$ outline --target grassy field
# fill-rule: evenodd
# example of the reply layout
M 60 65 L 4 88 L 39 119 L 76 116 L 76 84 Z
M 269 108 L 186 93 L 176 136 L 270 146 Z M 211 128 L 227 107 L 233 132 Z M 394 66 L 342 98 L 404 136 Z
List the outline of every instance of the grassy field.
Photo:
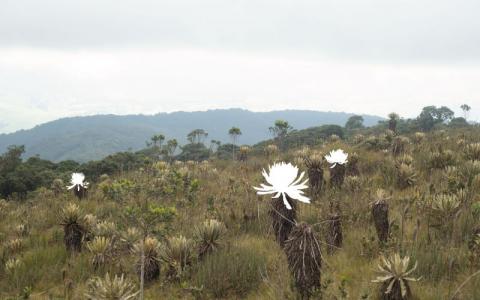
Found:
M 157 162 L 138 170 L 113 176 L 105 176 L 90 184 L 87 197 L 79 200 L 67 189 L 40 188 L 23 201 L 0 201 L 0 299 L 86 299 L 88 291 L 100 293 L 92 287 L 92 278 L 124 274 L 134 292 L 139 290 L 142 235 L 157 239 L 145 246 L 145 270 L 151 278 L 145 282 L 145 299 L 299 299 L 299 293 L 289 268 L 285 252 L 275 240 L 269 213 L 272 201 L 270 196 L 258 196 L 252 187 L 264 182 L 261 172 L 275 161 L 291 162 L 308 173 L 304 158 L 316 159 L 321 166 L 326 184 L 316 193 L 306 190 L 312 204 L 297 203 L 297 223 L 305 222 L 313 228 L 322 250 L 321 286 L 312 292 L 311 299 L 380 299 L 382 285 L 371 281 L 377 278 L 380 258 L 397 254 L 410 257 L 409 269 L 417 262 L 418 266 L 410 276 L 420 280 L 410 283 L 411 299 L 451 299 L 462 284 L 454 299 L 480 299 L 480 276 L 468 278 L 480 269 L 480 209 L 480 143 L 479 129 L 442 131 L 408 136 L 395 136 L 391 131 L 374 136 L 357 136 L 344 140 L 333 138 L 316 148 L 301 148 L 283 152 L 271 148 L 266 154 L 251 155 L 244 161 L 177 162 L 173 163 Z M 340 187 L 331 186 L 328 163 L 320 159 L 331 150 L 340 148 L 349 154 L 346 179 Z M 388 203 L 389 232 L 387 242 L 379 242 L 372 214 L 372 206 L 377 199 Z M 330 231 L 329 221 L 334 213 L 340 217 L 343 242 L 329 254 L 327 249 Z M 217 220 L 218 239 L 208 251 L 203 248 L 206 220 Z M 67 251 L 64 235 L 75 223 L 82 235 L 78 251 Z M 111 299 L 98 294 L 97 299 Z

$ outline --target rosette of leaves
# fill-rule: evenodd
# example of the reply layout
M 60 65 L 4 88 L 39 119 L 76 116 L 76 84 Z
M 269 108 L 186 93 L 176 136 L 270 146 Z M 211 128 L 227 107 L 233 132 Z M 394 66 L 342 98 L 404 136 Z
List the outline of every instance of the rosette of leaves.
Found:
M 224 224 L 216 220 L 212 219 L 211 220 L 207 220 L 200 226 L 196 228 L 195 233 L 195 238 L 197 245 L 198 251 L 198 255 L 201 260 L 204 256 L 220 249 L 222 245 L 222 240 L 225 234 L 226 230 Z
M 480 143 L 474 143 L 466 146 L 464 150 L 464 155 L 467 160 L 480 160 Z
M 456 194 L 439 194 L 433 196 L 431 200 L 431 213 L 433 221 L 432 226 L 438 228 L 440 233 L 447 236 L 451 233 L 453 229 L 453 225 L 456 218 L 456 214 L 460 211 L 460 205 L 461 203 Z
M 324 174 L 323 169 L 323 155 L 320 153 L 315 153 L 304 157 L 304 163 L 307 169 L 308 176 L 310 188 L 311 188 L 312 194 L 317 195 L 321 192 L 325 184 Z
M 107 273 L 104 278 L 96 277 L 88 281 L 87 286 L 87 291 L 84 296 L 90 300 L 132 300 L 137 298 L 139 291 L 136 291 L 136 287 L 132 282 L 125 278 L 123 274 L 119 277 L 116 274 L 113 278 Z
M 397 136 L 393 139 L 392 144 L 392 154 L 395 156 L 405 153 L 410 142 L 410 141 L 407 137 L 401 136 Z
M 394 254 L 393 256 L 389 257 L 382 256 L 380 263 L 378 266 L 380 275 L 372 282 L 381 283 L 381 293 L 380 298 L 383 300 L 405 300 L 412 299 L 412 294 L 410 286 L 410 282 L 415 282 L 421 279 L 412 277 L 411 274 L 416 270 L 417 264 L 416 262 L 413 267 L 410 267 L 410 257 L 406 256 L 402 258 L 399 254 Z
M 389 235 L 389 229 L 390 225 L 389 220 L 389 206 L 387 201 L 389 198 L 384 190 L 378 188 L 374 202 L 372 204 L 372 214 L 376 231 L 378 238 L 381 243 L 386 243 L 388 239 Z
M 435 151 L 430 154 L 428 160 L 428 166 L 433 169 L 443 169 L 447 167 L 455 164 L 455 154 L 450 150 L 441 150 L 439 151 Z
M 141 233 L 137 228 L 133 227 L 129 227 L 127 230 L 121 233 L 121 242 L 125 245 L 125 249 L 132 250 L 136 242 L 137 243 L 141 238 Z
M 396 166 L 397 178 L 397 184 L 399 188 L 404 189 L 412 186 L 416 183 L 417 179 L 417 175 L 412 165 L 403 164 L 403 163 Z
M 160 251 L 160 259 L 165 262 L 168 266 L 167 276 L 170 278 L 179 278 L 182 274 L 185 269 L 192 264 L 194 256 L 193 255 L 194 245 L 193 241 L 183 236 L 176 237 L 171 237 L 167 239 L 166 243 L 161 246 Z
M 106 237 L 98 236 L 91 241 L 86 244 L 87 248 L 93 256 L 92 259 L 92 264 L 96 270 L 97 269 L 103 266 L 111 259 L 112 243 L 111 239 Z
M 465 187 L 464 182 L 462 175 L 459 170 L 456 166 L 447 166 L 443 172 L 443 177 L 446 182 L 449 192 L 454 192 L 458 189 L 461 189 Z
M 61 220 L 60 224 L 64 227 L 64 241 L 67 251 L 81 252 L 82 240 L 85 230 L 81 223 L 83 215 L 78 205 L 74 203 L 69 203 L 62 209 L 61 214 Z
M 413 136 L 413 142 L 418 145 L 419 144 L 421 144 L 424 140 L 426 136 L 425 133 L 421 132 L 416 132 Z
M 151 281 L 159 277 L 160 273 L 159 255 L 160 249 L 160 244 L 157 239 L 151 237 L 147 237 L 144 242 L 140 241 L 136 243 L 133 247 L 133 251 L 134 255 L 138 258 L 137 265 L 137 271 L 139 275 L 141 272 L 141 265 L 142 247 L 144 247 L 144 278 L 146 282 Z

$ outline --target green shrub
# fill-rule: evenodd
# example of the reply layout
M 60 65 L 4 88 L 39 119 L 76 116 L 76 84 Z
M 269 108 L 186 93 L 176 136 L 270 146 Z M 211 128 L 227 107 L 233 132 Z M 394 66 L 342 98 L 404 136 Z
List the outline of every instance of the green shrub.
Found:
M 196 286 L 202 286 L 215 297 L 225 297 L 229 295 L 235 295 L 239 297 L 245 296 L 249 292 L 257 288 L 260 283 L 260 272 L 264 267 L 266 260 L 265 255 L 247 246 L 235 246 L 227 250 L 217 252 L 207 257 L 198 265 L 195 276 Z

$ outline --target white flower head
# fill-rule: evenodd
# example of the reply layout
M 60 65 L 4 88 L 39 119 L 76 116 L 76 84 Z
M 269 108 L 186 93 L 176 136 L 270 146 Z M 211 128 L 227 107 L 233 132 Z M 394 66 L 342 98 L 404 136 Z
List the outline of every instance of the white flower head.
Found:
M 341 149 L 337 149 L 339 150 L 332 150 L 329 154 L 325 156 L 325 158 L 328 162 L 329 163 L 333 165 L 329 168 L 333 168 L 338 164 L 343 165 L 347 163 L 348 162 L 347 157 L 348 159 L 348 153 L 346 153 Z
M 254 187 L 258 195 L 275 194 L 272 198 L 277 198 L 281 196 L 283 197 L 283 201 L 287 209 L 291 210 L 292 208 L 286 198 L 287 194 L 291 198 L 306 203 L 310 203 L 310 199 L 304 195 L 302 189 L 309 188 L 306 184 L 308 179 L 301 183 L 300 182 L 304 175 L 303 171 L 297 179 L 298 172 L 298 168 L 290 163 L 281 162 L 279 163 L 274 163 L 269 169 L 268 174 L 264 168 L 262 174 L 269 185 L 261 184 L 261 188 Z
M 77 187 L 78 192 L 80 189 L 80 187 L 87 188 L 89 183 L 88 182 L 84 182 L 85 178 L 85 175 L 82 173 L 72 173 L 71 178 L 71 182 L 70 180 L 71 186 L 67 186 L 67 187 L 69 190 L 75 187 Z

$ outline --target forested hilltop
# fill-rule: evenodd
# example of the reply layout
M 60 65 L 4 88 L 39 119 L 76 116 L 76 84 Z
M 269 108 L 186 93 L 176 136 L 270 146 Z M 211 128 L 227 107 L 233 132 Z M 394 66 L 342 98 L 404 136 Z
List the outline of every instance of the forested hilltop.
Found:
M 38 155 L 42 158 L 57 162 L 63 160 L 74 160 L 80 162 L 101 159 L 111 154 L 122 151 L 136 151 L 145 147 L 145 141 L 155 134 L 160 132 L 170 138 L 174 138 L 182 144 L 188 142 L 187 134 L 195 128 L 201 128 L 208 132 L 208 139 L 220 141 L 224 143 L 229 141 L 229 137 L 226 132 L 231 126 L 236 126 L 242 129 L 243 135 L 241 141 L 245 144 L 254 144 L 270 137 L 268 128 L 275 120 L 280 119 L 288 120 L 295 128 L 300 129 L 327 124 L 343 125 L 352 114 L 336 112 L 327 112 L 292 110 L 265 112 L 255 112 L 239 109 L 224 109 L 193 112 L 160 113 L 155 115 L 128 115 L 124 116 L 106 115 L 66 118 L 46 123 L 27 130 L 23 130 L 9 134 L 0 134 L 0 153 L 5 151 L 9 145 L 25 145 L 25 158 Z M 374 125 L 383 118 L 374 116 L 363 115 L 365 125 Z

